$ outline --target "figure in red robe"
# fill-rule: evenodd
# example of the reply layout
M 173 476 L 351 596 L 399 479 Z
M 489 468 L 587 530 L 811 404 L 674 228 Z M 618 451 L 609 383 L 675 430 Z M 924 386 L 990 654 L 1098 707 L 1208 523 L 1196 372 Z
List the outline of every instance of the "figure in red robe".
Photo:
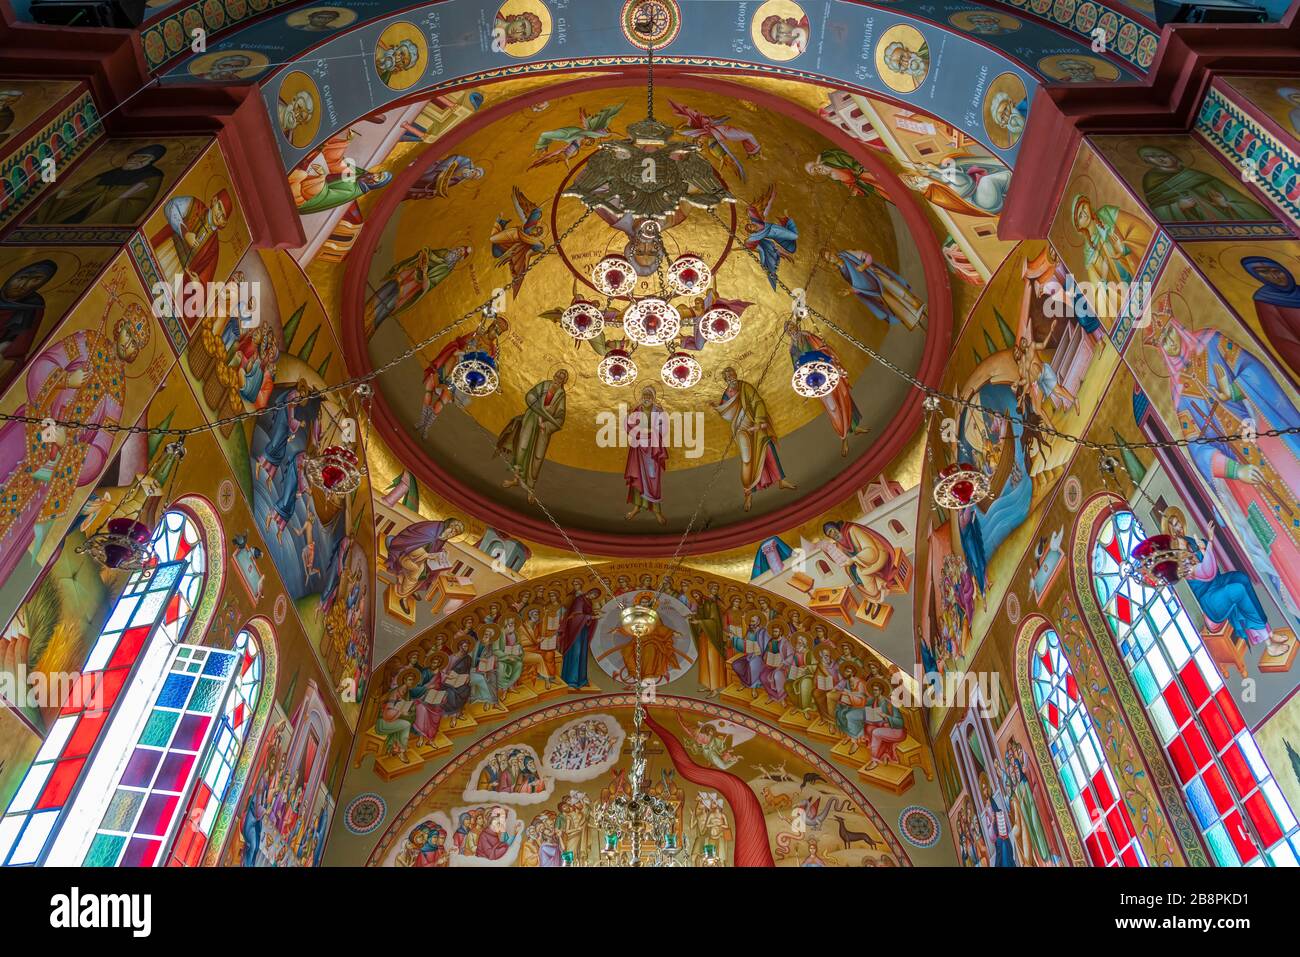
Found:
M 1279 354 L 1290 371 L 1293 381 L 1300 382 L 1300 288 L 1291 272 L 1276 260 L 1262 256 L 1249 256 L 1241 259 L 1241 265 L 1250 275 L 1262 284 L 1253 297 L 1256 313 L 1263 332 L 1269 343 Z
M 624 476 L 628 489 L 628 501 L 633 507 L 624 517 L 630 520 L 644 510 L 651 512 L 660 525 L 667 524 L 662 512 L 662 485 L 663 473 L 667 466 L 668 423 L 663 409 L 657 402 L 654 387 L 647 386 L 642 391 L 640 404 L 628 413 L 626 424 L 628 450 Z
M 156 233 L 150 242 L 160 259 L 164 275 L 182 274 L 186 282 L 208 283 L 214 280 L 220 255 L 219 231 L 227 225 L 233 206 L 230 194 L 224 188 L 213 197 L 210 206 L 203 203 L 198 197 L 185 195 L 173 197 L 163 206 L 168 227 Z

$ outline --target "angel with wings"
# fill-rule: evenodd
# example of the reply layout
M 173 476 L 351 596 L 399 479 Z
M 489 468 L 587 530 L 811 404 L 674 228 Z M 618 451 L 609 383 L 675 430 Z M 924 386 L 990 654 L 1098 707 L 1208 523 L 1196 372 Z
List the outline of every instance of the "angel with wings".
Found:
M 735 743 L 731 734 L 724 731 L 714 722 L 700 722 L 692 726 L 678 713 L 679 723 L 686 734 L 685 747 L 692 754 L 705 759 L 720 770 L 728 770 L 741 758 L 734 750 Z
M 701 351 L 708 342 L 699 328 L 700 321 L 704 315 L 715 307 L 730 310 L 740 318 L 749 306 L 754 304 L 750 301 L 735 299 L 727 299 L 717 296 L 715 289 L 710 288 L 703 297 L 695 297 L 689 305 L 684 304 L 678 308 L 684 325 L 688 321 L 692 323 L 690 334 L 681 336 L 680 348 L 693 351 Z
M 564 127 L 543 132 L 535 144 L 534 151 L 542 154 L 530 164 L 529 169 L 563 161 L 567 169 L 571 161 L 583 146 L 612 135 L 608 125 L 623 107 L 622 103 L 605 107 L 594 114 L 587 114 L 585 109 L 579 108 L 580 125 Z
M 543 210 L 527 198 L 518 187 L 513 187 L 512 198 L 518 225 L 512 225 L 512 220 L 508 216 L 497 217 L 495 231 L 490 238 L 491 250 L 498 266 L 508 265 L 512 278 L 512 296 L 518 296 L 527 269 L 532 258 L 545 250 L 545 245 L 540 239 L 544 234 L 544 227 L 541 222 Z
M 798 232 L 793 217 L 786 216 L 776 220 L 769 219 L 776 191 L 776 184 L 772 183 L 757 202 L 749 204 L 747 210 L 749 222 L 745 225 L 746 235 L 744 242 L 746 247 L 756 251 L 773 290 L 777 288 L 779 266 L 783 258 L 791 258 L 796 251 Z
M 740 159 L 729 144 L 738 142 L 747 158 L 756 157 L 760 151 L 760 145 L 756 137 L 748 131 L 727 123 L 728 115 L 714 116 L 701 113 L 688 106 L 669 99 L 669 103 L 676 114 L 687 121 L 685 126 L 679 128 L 677 132 L 688 137 L 699 139 L 707 146 L 718 152 L 734 165 L 741 180 L 745 180 L 745 171 Z

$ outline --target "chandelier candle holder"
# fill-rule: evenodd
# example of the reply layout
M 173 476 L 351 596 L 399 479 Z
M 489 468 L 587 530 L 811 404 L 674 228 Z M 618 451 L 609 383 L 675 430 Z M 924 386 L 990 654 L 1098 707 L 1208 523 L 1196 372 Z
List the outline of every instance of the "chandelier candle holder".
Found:
M 962 510 L 980 503 L 989 495 L 990 487 L 988 477 L 981 471 L 966 463 L 958 462 L 943 468 L 937 475 L 934 491 L 934 501 L 942 508 L 953 510 Z
M 695 358 L 682 351 L 674 351 L 661 368 L 660 372 L 662 381 L 669 387 L 677 389 L 688 389 L 697 384 L 702 378 L 703 372 L 701 365 Z
M 1149 587 L 1156 589 L 1176 584 L 1190 576 L 1198 564 L 1191 550 L 1181 546 L 1169 534 L 1157 534 L 1145 538 L 1132 550 L 1130 574 L 1138 578 Z
M 817 350 L 810 350 L 799 356 L 792 378 L 792 387 L 798 395 L 808 398 L 819 398 L 828 394 L 835 389 L 841 379 L 841 373 L 838 367 L 827 353 Z
M 741 317 L 732 310 L 722 307 L 715 307 L 705 312 L 703 316 L 699 319 L 697 329 L 707 342 L 725 343 L 737 337 L 741 329 Z
M 452 371 L 451 378 L 453 384 L 458 391 L 476 397 L 481 397 L 493 394 L 499 389 L 499 378 L 496 361 L 489 353 L 481 351 L 465 352 Z
M 146 499 L 161 496 L 170 497 L 180 462 L 185 457 L 184 435 L 164 447 L 165 456 L 155 468 L 137 478 L 125 495 L 121 498 L 100 530 L 89 536 L 76 550 L 78 554 L 87 554 L 104 567 L 115 570 L 136 571 L 146 566 L 153 555 L 152 540 L 154 530 L 140 519 Z M 135 505 L 135 515 L 116 515 L 117 510 L 129 504 Z M 157 476 L 170 477 L 166 493 L 159 483 Z
M 607 297 L 628 297 L 636 286 L 637 276 L 633 264 L 623 256 L 610 255 L 602 258 L 592 269 L 591 278 L 597 290 Z
M 623 327 L 625 335 L 636 344 L 650 346 L 663 345 L 677 338 L 681 327 L 680 313 L 672 304 L 658 297 L 647 297 L 636 301 L 623 313 Z
M 596 304 L 583 300 L 577 300 L 562 312 L 560 320 L 561 325 L 565 332 L 577 340 L 592 340 L 604 332 L 604 316 L 602 311 Z
M 358 489 L 365 471 L 353 449 L 340 445 L 331 445 L 323 449 L 318 455 L 305 458 L 304 470 L 310 482 L 331 497 L 340 498 Z
M 709 287 L 712 282 L 712 271 L 706 262 L 698 256 L 689 253 L 679 257 L 673 261 L 668 270 L 667 277 L 668 288 L 677 296 L 683 296 L 701 293 Z
M 623 387 L 629 385 L 637 379 L 638 369 L 629 352 L 616 348 L 608 351 L 598 364 L 596 372 L 598 377 L 604 384 L 614 387 Z

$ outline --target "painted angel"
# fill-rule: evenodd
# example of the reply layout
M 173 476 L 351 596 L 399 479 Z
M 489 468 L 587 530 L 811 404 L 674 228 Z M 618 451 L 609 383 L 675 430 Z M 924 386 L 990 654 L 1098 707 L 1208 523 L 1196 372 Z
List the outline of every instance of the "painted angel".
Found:
M 536 153 L 546 150 L 530 164 L 529 169 L 563 161 L 566 167 L 583 146 L 610 136 L 609 122 L 622 110 L 622 103 L 606 107 L 589 116 L 583 108 L 578 109 L 580 125 L 564 127 L 543 132 L 534 147 Z
M 513 204 L 519 224 L 513 226 L 510 217 L 497 217 L 495 231 L 490 238 L 492 254 L 498 265 L 508 265 L 512 278 L 512 295 L 518 296 L 527 269 L 532 257 L 543 252 L 546 245 L 539 239 L 544 233 L 541 207 L 531 202 L 517 186 L 512 189 Z
M 728 115 L 709 116 L 670 99 L 669 103 L 675 113 L 687 121 L 687 125 L 679 128 L 677 132 L 688 137 L 700 139 L 719 152 L 734 165 L 741 180 L 745 179 L 744 167 L 729 143 L 740 143 L 746 157 L 754 158 L 760 153 L 760 144 L 752 133 L 727 123 Z
M 798 234 L 796 225 L 792 217 L 786 216 L 774 221 L 769 218 L 776 191 L 774 182 L 756 203 L 749 204 L 747 208 L 748 222 L 745 227 L 747 235 L 744 241 L 746 247 L 756 251 L 773 291 L 777 288 L 779 266 L 783 258 L 791 258 L 796 251 Z
M 687 750 L 694 755 L 703 758 L 720 770 L 727 770 L 738 762 L 740 756 L 734 752 L 734 742 L 731 734 L 723 732 L 714 722 L 700 722 L 692 726 L 678 713 L 679 723 L 686 734 L 684 743 Z

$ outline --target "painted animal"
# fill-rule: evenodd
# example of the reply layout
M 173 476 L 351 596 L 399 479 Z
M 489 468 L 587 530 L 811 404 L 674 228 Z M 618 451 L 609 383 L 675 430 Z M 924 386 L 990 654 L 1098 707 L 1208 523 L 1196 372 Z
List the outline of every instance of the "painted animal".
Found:
M 765 810 L 769 812 L 775 810 L 786 809 L 790 807 L 792 802 L 791 795 L 776 793 L 770 788 L 765 786 L 760 790 Z
M 854 842 L 861 841 L 874 848 L 883 848 L 883 845 L 867 833 L 854 831 L 848 828 L 842 815 L 837 814 L 835 817 L 838 823 L 839 836 L 844 845 L 845 850 L 849 849 Z

